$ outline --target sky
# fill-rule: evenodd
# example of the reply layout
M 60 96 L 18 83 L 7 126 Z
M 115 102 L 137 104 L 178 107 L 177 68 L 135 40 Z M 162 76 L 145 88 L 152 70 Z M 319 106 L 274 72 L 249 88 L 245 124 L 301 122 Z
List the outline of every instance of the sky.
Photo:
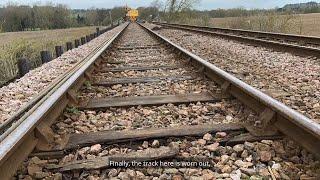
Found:
M 136 8 L 142 6 L 149 6 L 153 0 L 0 0 L 0 5 L 4 5 L 10 2 L 14 2 L 20 4 L 26 4 L 31 5 L 37 2 L 45 3 L 49 1 L 49 2 L 65 4 L 69 7 L 73 9 L 87 9 L 92 7 L 99 8 L 111 8 L 115 6 L 122 6 L 126 4 L 130 7 Z M 242 7 L 250 9 L 253 8 L 268 8 L 281 7 L 285 5 L 285 4 L 300 3 L 306 2 L 313 1 L 320 3 L 320 0 L 201 0 L 201 4 L 196 7 L 196 9 L 206 10 L 221 8 L 233 8 Z

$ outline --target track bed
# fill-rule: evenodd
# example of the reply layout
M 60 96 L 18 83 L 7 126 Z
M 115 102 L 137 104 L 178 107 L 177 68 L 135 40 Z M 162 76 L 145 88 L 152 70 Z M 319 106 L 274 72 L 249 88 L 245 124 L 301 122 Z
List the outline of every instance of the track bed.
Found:
M 205 76 L 202 69 L 192 65 L 188 59 L 179 55 L 169 47 L 159 41 L 137 24 L 130 24 L 122 35 L 112 47 L 101 56 L 102 60 L 91 74 L 86 74 L 87 80 L 81 87 L 78 92 L 73 94 L 74 104 L 67 107 L 57 121 L 51 126 L 54 134 L 54 147 L 49 150 L 35 150 L 18 170 L 14 178 L 21 179 L 134 179 L 259 179 L 265 178 L 288 179 L 296 179 L 319 178 L 319 162 L 309 153 L 291 140 L 286 138 L 280 133 L 253 135 L 247 127 L 259 119 L 259 115 L 223 90 L 223 88 Z

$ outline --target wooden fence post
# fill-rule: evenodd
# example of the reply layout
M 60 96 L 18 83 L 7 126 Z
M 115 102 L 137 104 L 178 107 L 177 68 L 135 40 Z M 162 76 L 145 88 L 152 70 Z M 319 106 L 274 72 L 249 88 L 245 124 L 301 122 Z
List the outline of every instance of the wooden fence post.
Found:
M 81 45 L 83 45 L 87 42 L 86 41 L 85 37 L 81 37 Z
M 80 40 L 79 39 L 75 39 L 75 48 L 79 47 L 80 45 Z
M 86 35 L 86 42 L 89 42 L 90 40 L 90 36 L 88 35 Z
M 67 51 L 68 51 L 73 49 L 73 45 L 72 42 L 68 42 L 66 43 Z
M 98 26 L 96 29 L 96 36 L 99 36 L 100 34 L 100 30 Z
M 22 77 L 30 71 L 30 65 L 28 61 L 28 59 L 24 58 L 19 58 L 18 60 L 18 64 L 19 76 Z
M 40 52 L 41 58 L 41 60 L 43 64 L 49 62 L 53 59 L 52 56 L 51 52 L 49 51 L 42 51 Z
M 56 56 L 56 57 L 60 57 L 63 53 L 63 47 L 61 46 L 55 46 Z

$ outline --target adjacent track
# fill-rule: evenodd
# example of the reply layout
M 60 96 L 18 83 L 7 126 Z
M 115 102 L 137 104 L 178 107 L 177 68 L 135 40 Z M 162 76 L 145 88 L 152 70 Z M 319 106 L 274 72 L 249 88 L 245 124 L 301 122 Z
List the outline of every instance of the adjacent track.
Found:
M 8 178 L 18 169 L 18 165 L 33 151 L 31 157 L 36 156 L 42 159 L 42 164 L 52 164 L 44 167 L 49 172 L 62 172 L 65 178 L 80 178 L 75 171 L 110 168 L 109 160 L 113 158 L 117 160 L 139 161 L 143 160 L 147 161 L 165 159 L 185 159 L 186 149 L 181 149 L 175 141 L 190 142 L 204 135 L 203 140 L 198 140 L 199 146 L 209 152 L 215 152 L 219 146 L 233 145 L 240 144 L 239 148 L 234 147 L 235 151 L 243 152 L 241 144 L 246 141 L 258 143 L 262 140 L 274 140 L 283 139 L 283 134 L 294 140 L 316 156 L 320 156 L 320 125 L 241 81 L 197 56 L 173 43 L 142 25 L 135 24 L 123 25 L 123 30 L 101 48 L 63 81 L 56 85 L 37 105 L 20 124 L 6 136 L 0 144 L 0 173 L 4 180 Z M 36 159 L 28 159 L 28 171 L 30 166 L 39 166 L 39 161 L 34 165 Z M 92 159 L 84 158 L 85 153 L 94 154 Z M 216 134 L 215 138 L 206 133 Z M 101 178 L 107 178 L 101 173 Z M 34 176 L 41 176 L 35 172 Z M 148 140 L 153 142 L 148 145 Z M 24 176 L 23 170 L 20 175 Z
M 320 57 L 320 37 L 306 36 L 294 35 L 290 34 L 274 33 L 257 31 L 253 31 L 237 29 L 220 28 L 203 26 L 198 26 L 182 24 L 176 24 L 157 22 L 152 22 L 155 24 L 160 25 L 164 27 L 173 28 L 195 32 L 213 35 L 219 37 L 238 41 L 250 44 L 270 48 L 279 51 L 283 51 L 292 53 L 297 55 L 306 56 L 311 56 Z

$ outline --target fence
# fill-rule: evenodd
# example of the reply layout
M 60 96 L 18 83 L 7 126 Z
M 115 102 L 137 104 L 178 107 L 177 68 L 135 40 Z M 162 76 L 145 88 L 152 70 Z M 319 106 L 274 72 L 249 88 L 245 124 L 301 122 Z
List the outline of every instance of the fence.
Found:
M 66 51 L 64 50 L 68 51 L 78 47 L 81 45 L 83 45 L 97 37 L 113 28 L 113 26 L 110 26 L 102 30 L 99 29 L 101 28 L 96 28 L 95 32 L 79 38 L 80 39 L 75 39 L 74 42 L 67 42 L 65 43 L 65 47 L 61 45 L 55 46 L 55 52 L 53 53 L 50 51 L 41 51 L 39 52 L 40 56 L 40 60 L 38 61 L 31 61 L 30 59 L 26 58 L 19 58 L 17 59 L 17 63 L 13 61 L 2 61 L 0 65 L 0 67 L 12 67 L 10 68 L 6 68 L 9 78 L 3 82 L 0 81 L 0 87 L 6 86 L 7 85 L 17 79 L 23 76 L 31 70 L 40 66 L 43 64 L 47 63 L 54 59 L 54 57 L 59 57 Z M 18 72 L 17 74 L 16 70 L 17 68 Z

